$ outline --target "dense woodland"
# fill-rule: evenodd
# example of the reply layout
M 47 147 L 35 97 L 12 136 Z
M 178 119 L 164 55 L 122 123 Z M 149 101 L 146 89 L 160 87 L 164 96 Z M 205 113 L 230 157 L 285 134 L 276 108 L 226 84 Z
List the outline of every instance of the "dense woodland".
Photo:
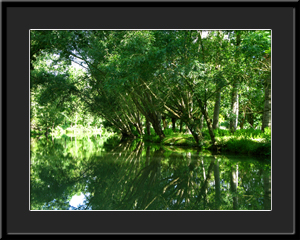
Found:
M 205 130 L 212 145 L 216 145 L 216 133 L 222 128 L 233 134 L 239 129 L 258 129 L 262 132 L 271 128 L 271 31 L 261 30 L 250 31 L 220 30 L 207 31 L 201 30 L 86 30 L 50 30 L 30 30 L 30 56 L 31 126 L 32 135 L 44 134 L 48 135 L 58 129 L 63 130 L 77 125 L 88 129 L 109 129 L 125 138 L 147 137 L 151 140 L 150 136 L 156 137 L 162 142 L 168 132 L 188 132 L 198 146 L 202 146 Z M 75 69 L 74 63 L 81 67 Z

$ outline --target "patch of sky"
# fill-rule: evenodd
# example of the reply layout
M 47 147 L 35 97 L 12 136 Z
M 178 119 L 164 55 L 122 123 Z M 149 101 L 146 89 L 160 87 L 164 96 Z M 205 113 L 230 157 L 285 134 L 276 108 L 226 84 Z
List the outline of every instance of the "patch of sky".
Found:
M 73 208 L 78 208 L 81 204 L 82 206 L 85 200 L 86 200 L 86 196 L 89 196 L 89 194 L 88 192 L 85 196 L 81 191 L 80 195 L 77 195 L 77 194 L 72 197 L 69 203 L 70 207 L 71 205 L 70 210 L 73 206 Z

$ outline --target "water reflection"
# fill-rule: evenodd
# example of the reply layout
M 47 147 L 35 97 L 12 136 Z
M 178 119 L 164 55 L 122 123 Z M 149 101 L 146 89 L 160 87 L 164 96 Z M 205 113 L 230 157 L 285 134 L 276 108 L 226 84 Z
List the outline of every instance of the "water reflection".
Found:
M 65 137 L 48 141 L 44 139 L 32 141 L 31 150 L 31 210 L 271 210 L 271 179 L 270 160 L 259 160 L 242 156 L 231 156 L 213 155 L 191 149 L 172 148 L 156 145 L 150 145 L 140 141 L 118 143 L 110 140 L 105 142 L 105 139 L 97 137 Z

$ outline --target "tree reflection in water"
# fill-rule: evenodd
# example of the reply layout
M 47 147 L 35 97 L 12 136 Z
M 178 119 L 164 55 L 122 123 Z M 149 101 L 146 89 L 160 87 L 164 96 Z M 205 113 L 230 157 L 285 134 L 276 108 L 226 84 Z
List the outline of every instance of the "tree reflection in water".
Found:
M 214 155 L 192 149 L 172 148 L 163 146 L 147 144 L 141 141 L 125 142 L 106 145 L 102 138 L 77 137 L 76 142 L 66 136 L 51 142 L 43 138 L 31 144 L 31 210 L 167 210 L 271 210 L 271 171 L 270 160 L 260 160 L 243 156 L 234 156 Z M 82 194 L 84 198 L 82 203 L 77 207 L 71 206 L 70 202 L 73 196 Z

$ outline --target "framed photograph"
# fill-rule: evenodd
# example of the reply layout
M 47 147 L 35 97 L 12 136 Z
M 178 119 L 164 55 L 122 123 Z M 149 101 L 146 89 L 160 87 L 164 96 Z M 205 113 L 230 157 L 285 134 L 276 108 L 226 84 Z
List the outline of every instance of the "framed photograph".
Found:
M 279 238 L 295 238 L 300 236 L 296 224 L 296 164 L 295 160 L 296 88 L 296 17 L 298 2 L 217 2 L 213 1 L 169 2 L 73 2 L 63 3 L 54 2 L 3 2 L 2 7 L 2 149 L 2 237 L 7 239 L 22 236 L 42 237 L 48 235 L 76 235 L 86 238 L 105 235 L 195 235 L 218 238 L 228 234 L 234 238 L 274 235 Z

